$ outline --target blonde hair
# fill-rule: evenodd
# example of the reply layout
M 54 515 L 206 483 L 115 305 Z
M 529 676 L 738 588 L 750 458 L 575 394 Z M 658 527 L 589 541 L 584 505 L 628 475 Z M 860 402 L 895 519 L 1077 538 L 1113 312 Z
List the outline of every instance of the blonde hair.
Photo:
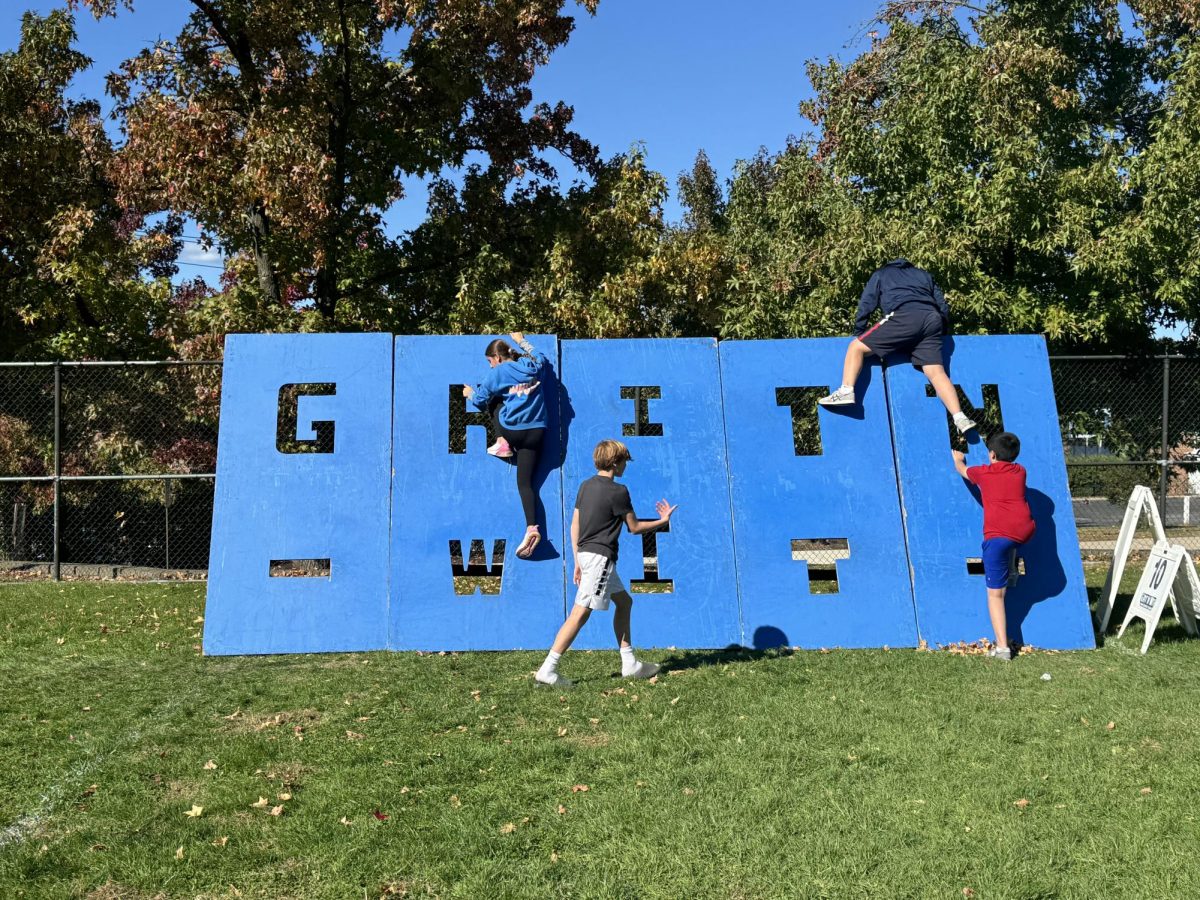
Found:
M 613 469 L 618 463 L 632 458 L 626 444 L 616 440 L 606 439 L 601 441 L 596 445 L 593 455 L 595 468 L 599 471 Z

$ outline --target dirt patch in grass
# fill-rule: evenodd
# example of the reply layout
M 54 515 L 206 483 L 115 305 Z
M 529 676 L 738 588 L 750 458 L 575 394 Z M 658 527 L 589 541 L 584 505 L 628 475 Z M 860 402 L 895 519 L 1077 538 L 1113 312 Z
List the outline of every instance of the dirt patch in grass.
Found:
M 287 710 L 271 713 L 256 713 L 238 710 L 231 714 L 220 717 L 226 722 L 225 729 L 237 734 L 257 733 L 284 726 L 291 728 L 298 726 L 306 729 L 320 723 L 321 713 L 314 709 L 302 709 L 300 710 Z
M 581 748 L 598 748 L 606 746 L 610 743 L 611 739 L 610 735 L 605 732 L 595 732 L 592 733 L 570 736 L 566 739 L 572 744 Z

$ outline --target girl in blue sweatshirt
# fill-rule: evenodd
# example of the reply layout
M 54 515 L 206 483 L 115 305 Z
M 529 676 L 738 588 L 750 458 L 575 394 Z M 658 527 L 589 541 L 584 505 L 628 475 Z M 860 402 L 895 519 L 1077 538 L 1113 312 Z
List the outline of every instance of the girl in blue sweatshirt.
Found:
M 482 382 L 474 387 L 463 385 L 463 394 L 477 410 L 492 412 L 499 438 L 488 450 L 489 454 L 504 458 L 516 457 L 517 483 L 527 525 L 526 533 L 516 552 L 519 557 L 528 558 L 541 540 L 537 522 L 537 494 L 533 481 L 547 424 L 544 392 L 539 376 L 548 359 L 526 341 L 522 332 L 512 332 L 511 337 L 524 353 L 519 352 L 502 339 L 490 341 L 485 352 L 491 370 Z

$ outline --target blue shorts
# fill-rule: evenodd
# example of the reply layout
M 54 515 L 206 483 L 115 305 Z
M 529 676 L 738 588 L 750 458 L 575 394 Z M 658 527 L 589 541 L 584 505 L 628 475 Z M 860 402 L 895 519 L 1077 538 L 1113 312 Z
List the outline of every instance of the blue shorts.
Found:
M 984 570 L 986 587 L 993 589 L 1007 588 L 1009 579 L 1010 565 L 1014 563 L 1017 548 L 1023 545 L 1020 542 L 1004 537 L 995 537 L 982 541 L 982 561 Z

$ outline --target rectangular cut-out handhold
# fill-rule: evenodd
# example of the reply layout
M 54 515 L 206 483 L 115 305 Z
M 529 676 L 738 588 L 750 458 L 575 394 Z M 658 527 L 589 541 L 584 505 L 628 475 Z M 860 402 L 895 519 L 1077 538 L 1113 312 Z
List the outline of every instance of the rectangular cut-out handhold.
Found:
M 728 442 L 744 642 L 748 646 L 856 647 L 913 646 L 917 641 L 892 455 L 885 394 L 877 363 L 868 364 L 858 384 L 858 405 L 817 410 L 821 455 L 797 455 L 792 410 L 780 404 L 779 385 L 838 386 L 847 339 L 722 342 L 720 349 L 726 431 Z M 798 534 L 815 541 L 834 534 L 853 548 L 844 559 L 835 560 L 836 594 L 811 575 L 804 555 L 812 551 L 793 547 Z
M 331 561 L 328 557 L 306 559 L 270 560 L 268 569 L 270 577 L 329 577 L 331 573 Z
M 392 342 L 390 334 L 271 334 L 226 336 L 216 485 L 203 649 L 207 655 L 365 650 L 385 648 L 388 599 L 388 500 Z M 281 577 L 271 572 L 271 562 L 335 560 L 326 574 L 313 577 Z M 305 439 L 309 447 L 292 452 Z M 281 418 L 286 420 L 281 448 Z
M 820 435 L 820 428 L 818 414 L 818 399 L 829 393 L 828 389 L 823 387 L 780 387 L 775 390 L 777 406 L 789 408 L 792 419 L 792 433 L 795 456 L 819 456 L 823 452 Z
M 639 592 L 633 615 L 634 639 L 639 646 L 722 647 L 739 640 L 738 613 L 719 380 L 715 339 L 563 341 L 562 348 L 563 371 L 572 373 L 564 381 L 573 416 L 564 475 L 565 520 L 569 523 L 580 483 L 596 474 L 592 454 L 601 439 L 623 440 L 634 458 L 620 481 L 628 486 L 636 515 L 644 519 L 655 518 L 655 502 L 664 498 L 680 507 L 668 532 L 655 535 L 659 579 L 671 581 L 671 592 Z M 623 435 L 622 425 L 631 422 L 633 402 L 621 396 L 623 387 L 660 386 L 662 398 L 649 400 L 649 419 L 662 426 L 662 435 Z M 643 539 L 622 530 L 617 571 L 626 585 L 645 577 Z M 613 648 L 612 629 L 595 621 L 584 628 L 574 646 L 589 648 Z M 573 602 L 575 587 L 568 583 L 568 603 Z M 568 547 L 568 573 L 573 564 Z
M 950 379 L 961 387 L 976 409 L 984 406 L 983 385 L 995 385 L 1005 428 L 1019 437 L 1022 447 L 1018 461 L 1027 471 L 1027 497 L 1038 531 L 1019 553 L 1029 571 L 1005 595 L 1010 639 L 1052 649 L 1092 648 L 1094 640 L 1045 344 L 1041 336 L 958 336 L 947 341 Z M 969 572 L 963 560 L 978 557 L 983 539 L 982 512 L 976 490 L 956 473 L 947 443 L 944 406 L 936 396 L 928 396 L 926 377 L 907 364 L 889 366 L 886 375 L 920 635 L 932 645 L 992 638 L 983 583 Z M 969 435 L 967 466 L 987 465 L 986 433 Z
M 491 650 L 545 648 L 562 622 L 564 603 L 562 500 L 560 472 L 562 445 L 559 424 L 558 344 L 553 336 L 528 335 L 531 345 L 550 362 L 540 375 L 537 390 L 542 390 L 549 419 L 534 480 L 540 496 L 539 521 L 543 540 L 529 561 L 515 557 L 526 528 L 512 461 L 487 455 L 488 435 L 485 427 L 467 426 L 460 453 L 450 421 L 451 409 L 473 412 L 471 404 L 457 405 L 453 391 L 482 382 L 489 371 L 484 353 L 493 336 L 400 336 L 395 343 L 393 434 L 392 595 L 389 636 L 392 649 L 443 650 Z M 447 560 L 448 542 L 467 540 L 494 549 L 497 541 L 505 541 L 500 593 L 486 595 L 481 581 L 479 593 L 460 594 L 461 583 Z

